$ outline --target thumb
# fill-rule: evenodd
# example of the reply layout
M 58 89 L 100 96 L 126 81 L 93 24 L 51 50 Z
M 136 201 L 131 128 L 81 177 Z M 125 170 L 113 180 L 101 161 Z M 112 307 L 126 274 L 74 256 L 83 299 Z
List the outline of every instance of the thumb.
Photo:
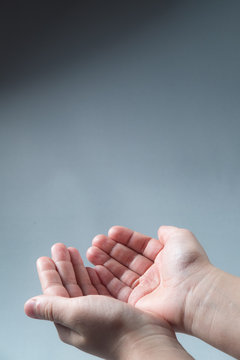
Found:
M 167 226 L 163 225 L 159 227 L 158 232 L 158 237 L 160 241 L 163 245 L 166 245 L 166 243 L 172 235 L 177 234 L 179 232 L 180 228 L 173 226 Z
M 68 306 L 72 299 L 56 296 L 50 296 L 42 295 L 30 299 L 25 303 L 24 310 L 27 316 L 31 317 L 31 318 L 47 320 L 55 322 L 61 324 L 65 324 L 69 321 L 67 314 L 69 313 L 65 310 L 69 307 Z

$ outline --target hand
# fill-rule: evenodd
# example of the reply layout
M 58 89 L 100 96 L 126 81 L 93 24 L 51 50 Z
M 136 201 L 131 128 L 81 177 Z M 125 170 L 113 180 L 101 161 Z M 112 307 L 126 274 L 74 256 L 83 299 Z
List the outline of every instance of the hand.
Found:
M 198 284 L 211 273 L 213 269 L 204 250 L 190 231 L 168 226 L 160 227 L 158 233 L 159 240 L 141 234 L 120 226 L 114 226 L 109 231 L 108 236 L 98 235 L 93 239 L 92 246 L 87 253 L 87 258 L 95 265 L 95 269 L 101 280 L 113 297 L 129 303 L 142 310 L 149 312 L 157 317 L 166 319 L 176 330 L 190 333 L 193 319 L 188 315 L 194 313 L 186 308 Z
M 115 226 L 109 230 L 108 237 L 100 234 L 94 238 L 92 246 L 87 253 L 88 259 L 95 265 L 95 269 L 103 283 L 113 296 L 153 315 L 157 318 L 164 318 L 177 330 L 196 336 L 228 354 L 240 359 L 239 337 L 240 333 L 240 278 L 226 273 L 210 264 L 207 255 L 192 233 L 188 230 L 167 226 L 160 227 L 158 231 L 158 240 L 146 236 L 123 227 Z
M 173 331 L 167 322 L 161 319 L 157 319 L 136 309 L 129 305 L 110 297 L 108 291 L 99 279 L 97 273 L 92 269 L 84 267 L 81 257 L 77 250 L 73 248 L 67 248 L 62 244 L 56 244 L 52 249 L 53 259 L 45 257 L 38 259 L 37 264 L 38 272 L 44 295 L 30 300 L 25 304 L 25 312 L 29 317 L 54 321 L 62 341 L 77 347 L 82 350 L 109 359 L 140 359 L 149 355 L 151 359 L 158 359 L 162 353 L 165 359 L 191 359 L 178 342 Z

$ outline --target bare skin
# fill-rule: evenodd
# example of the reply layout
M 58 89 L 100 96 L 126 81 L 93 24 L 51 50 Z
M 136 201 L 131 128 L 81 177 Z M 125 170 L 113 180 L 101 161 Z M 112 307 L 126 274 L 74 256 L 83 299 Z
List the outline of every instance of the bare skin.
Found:
M 78 251 L 73 248 L 67 248 L 62 244 L 55 244 L 52 248 L 52 258 L 44 257 L 38 259 L 37 266 L 39 277 L 44 295 L 30 299 L 25 305 L 25 311 L 28 316 L 39 319 L 54 321 L 61 340 L 82 350 L 106 359 L 127 360 L 143 359 L 147 356 L 151 359 L 176 359 L 185 360 L 192 358 L 182 347 L 177 340 L 173 330 L 165 320 L 156 318 L 139 310 L 128 304 L 113 298 L 107 288 L 103 285 L 94 269 L 85 267 Z
M 88 260 L 92 262 L 101 280 L 109 291 L 114 297 L 131 304 L 142 310 L 148 311 L 159 317 L 164 317 L 176 330 L 185 332 L 186 326 L 184 314 L 185 310 L 186 299 L 189 293 L 196 284 L 209 273 L 211 266 L 205 252 L 201 246 L 189 231 L 182 229 L 180 230 L 174 227 L 161 227 L 158 232 L 159 236 L 159 240 L 144 235 L 123 227 L 115 226 L 109 230 L 108 236 L 102 235 L 98 235 L 93 239 L 92 246 L 87 253 Z
M 173 326 L 175 330 L 187 333 L 200 338 L 223 351 L 240 359 L 240 348 L 239 344 L 240 328 L 240 279 L 215 268 L 210 262 L 205 252 L 195 237 L 190 231 L 170 226 L 161 226 L 158 231 L 158 240 L 119 226 L 114 226 L 109 231 L 108 236 L 98 235 L 93 239 L 92 246 L 87 253 L 88 260 L 92 262 L 102 282 L 113 297 L 117 298 L 153 315 L 157 318 L 163 318 Z

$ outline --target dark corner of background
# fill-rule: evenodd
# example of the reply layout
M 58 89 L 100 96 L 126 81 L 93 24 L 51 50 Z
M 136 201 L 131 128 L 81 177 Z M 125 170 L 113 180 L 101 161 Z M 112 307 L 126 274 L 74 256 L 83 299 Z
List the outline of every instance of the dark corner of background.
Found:
M 146 1 L 140 0 L 115 2 L 111 1 L 70 1 L 65 0 L 56 1 L 36 0 L 10 1 L 1 1 L 0 10 L 0 44 L 1 48 L 0 65 L 0 85 L 2 89 L 11 86 L 20 81 L 51 72 L 62 63 L 70 63 L 91 56 L 92 52 L 120 41 L 155 17 L 162 17 L 178 1 L 174 0 L 156 0 Z

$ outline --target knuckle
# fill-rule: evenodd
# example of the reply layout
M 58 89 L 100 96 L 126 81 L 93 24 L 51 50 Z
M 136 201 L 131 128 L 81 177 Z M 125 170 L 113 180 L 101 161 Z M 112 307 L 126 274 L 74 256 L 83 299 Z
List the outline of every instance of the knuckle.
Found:
M 54 321 L 54 317 L 53 306 L 51 303 L 47 303 L 45 306 L 44 311 L 44 316 L 47 320 Z
M 88 341 L 85 336 L 81 335 L 78 335 L 76 339 L 75 335 L 73 338 L 72 336 L 71 343 L 72 345 L 79 349 L 87 351 L 90 347 L 93 347 L 91 346 L 90 346 Z
M 66 344 L 69 344 L 69 340 L 65 333 L 59 332 L 59 337 L 62 342 Z
M 66 327 L 63 326 L 55 323 L 56 328 L 58 333 L 59 339 L 63 342 L 67 344 L 68 344 L 72 345 L 71 344 L 69 340 L 69 337 L 71 330 Z

